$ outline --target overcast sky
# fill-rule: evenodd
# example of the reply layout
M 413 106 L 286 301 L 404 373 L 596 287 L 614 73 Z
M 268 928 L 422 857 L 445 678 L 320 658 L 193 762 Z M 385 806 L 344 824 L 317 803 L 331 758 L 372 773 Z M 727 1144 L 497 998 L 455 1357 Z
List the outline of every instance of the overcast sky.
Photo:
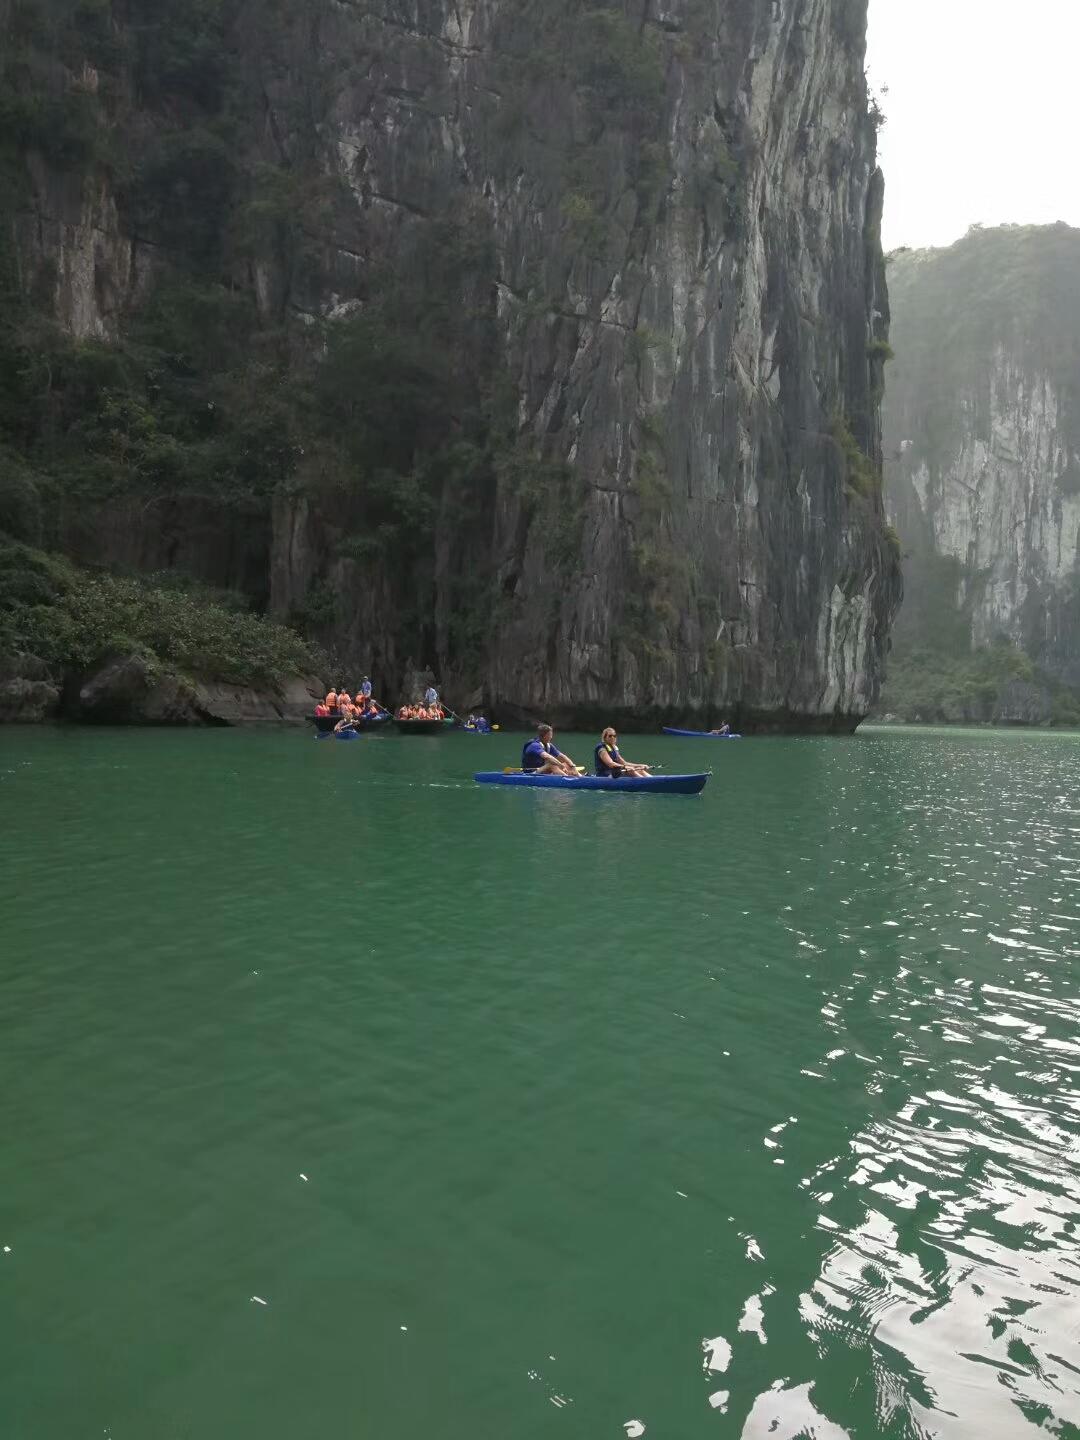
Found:
M 946 245 L 962 236 L 971 224 L 1080 222 L 1080 104 L 1077 81 L 1080 52 L 1080 0 L 870 0 L 868 71 L 872 92 L 889 87 L 881 101 L 887 120 L 879 138 L 879 159 L 887 179 L 883 240 L 886 250 L 901 246 Z

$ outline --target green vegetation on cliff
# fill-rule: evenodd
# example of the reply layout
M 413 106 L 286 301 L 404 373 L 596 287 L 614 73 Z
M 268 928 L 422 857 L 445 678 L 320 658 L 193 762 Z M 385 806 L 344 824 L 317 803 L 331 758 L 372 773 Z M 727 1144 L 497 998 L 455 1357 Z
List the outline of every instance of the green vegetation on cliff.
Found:
M 61 558 L 0 538 L 0 653 L 30 653 L 65 671 L 88 671 L 113 655 L 138 654 L 162 669 L 238 684 L 282 684 L 289 676 L 320 670 L 322 658 L 292 631 L 249 612 L 235 596 L 219 596 L 177 586 L 174 576 L 127 578 L 82 569 Z
M 208 601 L 195 586 L 169 589 L 122 574 L 89 573 L 30 547 L 67 548 L 70 529 L 120 497 L 135 497 L 146 511 L 166 500 L 204 499 L 250 523 L 295 466 L 297 401 L 288 382 L 288 335 L 282 326 L 266 326 L 248 290 L 222 266 L 223 246 L 252 201 L 240 192 L 236 157 L 238 72 L 223 31 L 232 8 L 222 0 L 175 7 L 143 0 L 125 25 L 107 0 L 12 0 L 0 44 L 0 531 L 21 544 L 5 543 L 0 560 L 3 617 L 0 646 L 29 650 L 57 664 L 83 666 L 126 644 L 168 664 L 224 679 L 272 683 L 292 666 L 311 667 L 311 654 L 298 637 L 253 615 Z M 63 197 L 106 185 L 133 226 L 167 258 L 141 304 L 119 311 L 116 342 L 76 338 L 56 320 L 60 279 L 53 257 L 27 241 L 35 188 L 45 175 Z
M 13 0 L 0 27 L 0 531 L 27 545 L 89 558 L 78 541 L 112 505 L 204 507 L 269 569 L 270 513 L 276 496 L 305 497 L 334 518 L 333 540 L 305 597 L 293 602 L 290 620 L 308 632 L 329 635 L 345 620 L 333 568 L 343 561 L 386 579 L 403 648 L 431 656 L 433 611 L 448 615 L 440 659 L 475 664 L 495 608 L 512 602 L 498 590 L 490 544 L 496 486 L 516 488 L 526 515 L 548 512 L 548 561 L 556 574 L 573 566 L 580 541 L 581 486 L 518 437 L 517 403 L 494 346 L 491 221 L 487 207 L 465 194 L 447 195 L 422 228 L 404 232 L 392 261 L 368 261 L 343 272 L 339 236 L 357 224 L 356 202 L 321 134 L 336 96 L 359 73 L 345 64 L 311 69 L 307 27 L 320 21 L 305 3 L 140 0 L 123 14 L 111 0 Z M 578 97 L 585 123 L 557 155 L 568 246 L 594 253 L 611 238 L 610 207 L 626 186 L 612 137 L 624 136 L 641 205 L 654 207 L 666 168 L 654 139 L 665 85 L 659 42 L 618 4 L 588 0 L 560 7 L 528 5 L 503 40 L 509 110 L 529 86 L 562 86 Z M 110 338 L 76 338 L 55 317 L 65 282 L 49 253 L 35 254 L 33 206 L 40 204 L 38 163 L 84 198 L 99 190 L 115 198 L 121 232 L 138 236 L 145 276 L 128 296 L 113 296 Z M 290 100 L 272 121 L 289 129 L 269 143 L 265 90 L 286 78 Z M 372 20 L 370 61 L 390 65 L 389 36 Z M 452 533 L 461 564 L 439 567 L 436 533 Z M 108 603 L 120 608 L 137 593 L 119 579 Z M 331 278 L 338 300 L 331 318 L 321 297 Z M 266 583 L 248 595 L 257 606 L 267 603 Z
M 879 495 L 881 488 L 881 476 L 878 469 L 856 440 L 847 417 L 838 412 L 833 419 L 831 430 L 832 436 L 843 459 L 846 486 L 850 492 L 864 498 Z
M 1021 651 L 1005 639 L 962 656 L 922 647 L 899 646 L 890 657 L 887 676 L 877 713 L 896 716 L 910 723 L 1024 723 L 1074 727 L 1080 725 L 1080 695 L 1044 673 Z
M 897 626 L 877 711 L 912 723 L 1030 723 L 1069 726 L 1080 724 L 1080 695 L 1037 662 L 1003 633 L 988 644 L 972 648 L 972 608 L 978 593 L 978 581 L 968 577 L 960 560 L 950 556 L 909 556 L 903 618 Z

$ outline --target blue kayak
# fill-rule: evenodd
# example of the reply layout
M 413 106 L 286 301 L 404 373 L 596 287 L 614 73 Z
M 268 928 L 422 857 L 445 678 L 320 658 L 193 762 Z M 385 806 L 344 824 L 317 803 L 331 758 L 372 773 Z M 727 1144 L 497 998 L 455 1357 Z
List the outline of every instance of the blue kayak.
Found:
M 319 734 L 333 733 L 341 718 L 340 713 L 336 711 L 328 715 L 315 715 L 311 717 Z M 366 715 L 354 723 L 358 729 L 369 729 L 388 722 L 391 718 L 388 712 L 381 712 L 376 715 Z
M 720 735 L 708 732 L 670 727 L 663 727 L 663 734 L 686 738 L 702 738 L 718 740 L 735 740 L 743 738 L 740 734 L 731 733 L 724 735 Z
M 530 774 L 519 771 L 508 773 L 496 771 L 475 773 L 474 780 L 480 784 L 503 785 L 527 787 L 629 793 L 697 794 L 702 791 L 709 777 L 707 773 L 609 779 L 593 775 L 573 777 L 544 774 Z

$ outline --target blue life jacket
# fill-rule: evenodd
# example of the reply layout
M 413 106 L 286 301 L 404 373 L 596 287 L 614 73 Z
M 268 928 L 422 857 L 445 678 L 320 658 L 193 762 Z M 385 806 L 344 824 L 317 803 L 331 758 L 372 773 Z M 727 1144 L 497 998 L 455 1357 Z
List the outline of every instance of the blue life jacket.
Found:
M 594 749 L 594 768 L 596 776 L 616 778 L 623 773 L 622 767 L 623 763 L 621 755 L 616 746 L 607 746 L 604 742 L 600 742 Z M 605 751 L 611 759 L 615 761 L 618 768 L 612 769 L 601 760 L 601 751 Z
M 537 738 L 533 738 L 523 747 L 521 764 L 523 770 L 530 771 L 539 769 L 543 766 L 546 756 L 558 757 L 560 753 L 552 742 L 542 742 Z

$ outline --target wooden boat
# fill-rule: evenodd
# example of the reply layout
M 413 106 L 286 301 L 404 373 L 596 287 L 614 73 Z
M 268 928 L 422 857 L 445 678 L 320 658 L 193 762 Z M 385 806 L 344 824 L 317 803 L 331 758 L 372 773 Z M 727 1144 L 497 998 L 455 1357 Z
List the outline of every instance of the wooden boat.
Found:
M 685 738 L 701 738 L 717 740 L 737 740 L 742 738 L 741 734 L 731 733 L 722 735 L 713 733 L 665 726 L 662 732 L 667 735 Z
M 474 773 L 474 780 L 480 784 L 503 785 L 537 788 L 598 791 L 609 793 L 699 794 L 709 779 L 708 773 L 655 776 L 629 776 L 613 779 L 594 775 L 570 776 L 530 773 L 519 771 L 495 771 Z
M 413 735 L 438 735 L 455 728 L 457 723 L 451 716 L 441 720 L 421 719 L 399 719 L 395 718 L 393 722 L 399 733 Z

